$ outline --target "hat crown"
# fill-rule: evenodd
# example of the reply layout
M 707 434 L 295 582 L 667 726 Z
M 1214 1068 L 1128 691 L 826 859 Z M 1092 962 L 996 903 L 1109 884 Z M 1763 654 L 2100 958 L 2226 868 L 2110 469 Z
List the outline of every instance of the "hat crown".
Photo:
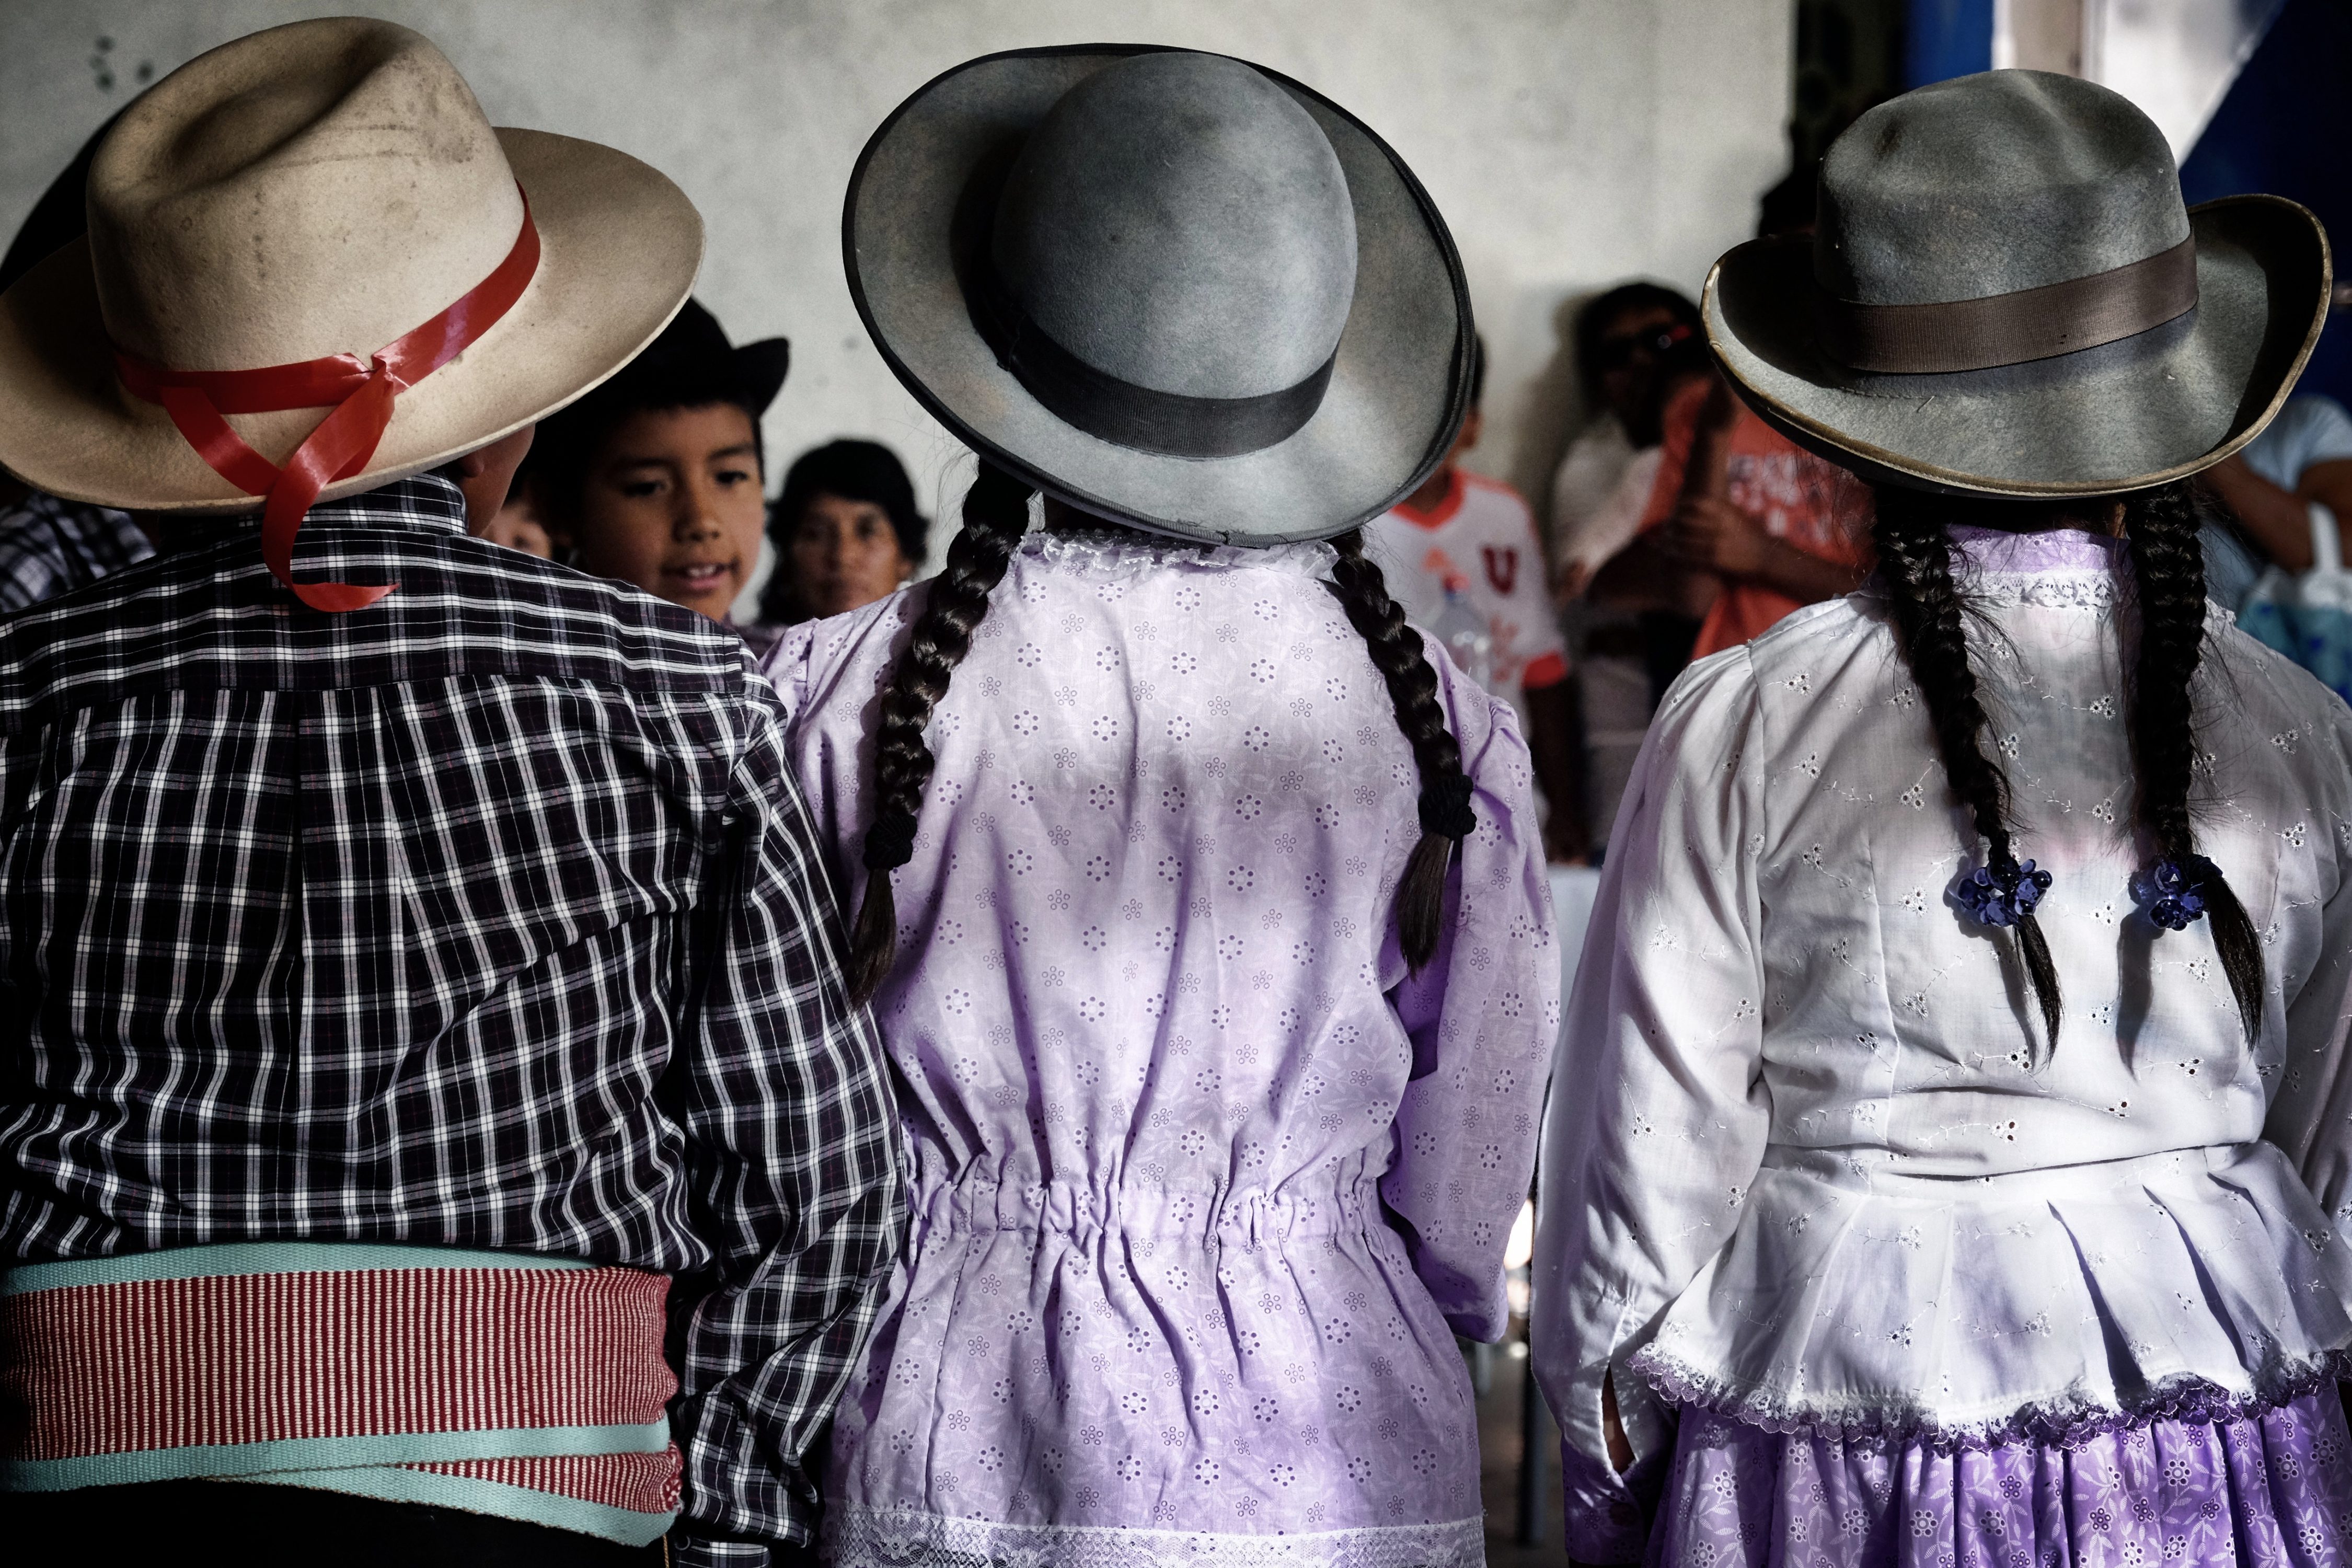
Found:
M 2190 236 L 2175 162 L 2160 130 L 2126 97 L 2095 84 L 2051 73 L 2004 68 L 1916 89 L 1864 113 L 1829 148 L 1822 170 L 1813 272 L 1822 290 L 1836 299 L 1874 306 L 1940 303 L 2002 295 L 2104 273 L 2169 250 Z
M 209 51 L 166 77 L 128 110 L 94 157 L 89 183 L 89 244 L 107 331 L 123 351 L 176 370 L 242 370 L 347 353 L 367 355 L 437 314 L 484 279 L 513 247 L 521 221 L 521 201 L 497 136 L 461 76 L 430 41 L 405 27 L 361 18 L 331 18 L 275 27 Z
M 1311 376 L 1335 353 L 1354 298 L 1357 258 L 1354 207 L 1339 160 L 1316 120 L 1284 89 L 1241 61 L 1180 51 L 1136 56 L 1089 75 L 1063 95 L 1034 130 L 1005 178 L 990 247 L 1003 288 L 1048 337 L 1097 372 L 1158 392 L 1213 399 L 1252 398 L 1289 389 Z

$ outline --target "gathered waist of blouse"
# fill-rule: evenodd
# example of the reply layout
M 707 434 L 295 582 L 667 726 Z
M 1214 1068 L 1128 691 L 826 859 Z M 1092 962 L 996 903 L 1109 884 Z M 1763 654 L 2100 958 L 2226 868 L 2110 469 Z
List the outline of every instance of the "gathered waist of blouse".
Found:
M 983 1232 L 1058 1233 L 1084 1245 L 1106 1236 L 1158 1239 L 1190 1239 L 1199 1244 L 1251 1247 L 1315 1237 L 1363 1233 L 1386 1228 L 1377 1186 L 1353 1173 L 1330 1182 L 1292 1181 L 1277 1189 L 1028 1180 L 977 1169 L 944 1182 L 918 1182 L 913 1198 L 918 1247 L 929 1232 L 959 1235 Z

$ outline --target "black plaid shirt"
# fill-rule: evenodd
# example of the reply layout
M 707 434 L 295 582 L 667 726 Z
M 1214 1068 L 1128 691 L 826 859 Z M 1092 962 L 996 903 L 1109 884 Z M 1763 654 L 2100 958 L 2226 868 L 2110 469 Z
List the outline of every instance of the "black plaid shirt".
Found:
M 0 509 L 0 615 L 12 612 L 84 585 L 154 554 L 152 546 L 126 512 L 34 492 L 15 505 Z
M 811 1539 L 815 1490 L 799 1466 L 868 1330 L 902 1226 L 896 1114 L 872 1023 L 845 998 L 833 893 L 781 746 L 782 710 L 730 631 L 648 596 L 467 536 L 457 487 L 429 475 L 312 511 L 297 560 L 304 574 L 400 586 L 380 605 L 343 616 L 307 611 L 268 577 L 251 526 L 185 523 L 171 552 L 0 623 L 0 1258 L 38 1262 L 242 1239 L 369 1241 L 536 1252 L 668 1271 L 681 1392 L 672 1415 L 687 1463 L 681 1562 L 760 1562 L 767 1542 Z

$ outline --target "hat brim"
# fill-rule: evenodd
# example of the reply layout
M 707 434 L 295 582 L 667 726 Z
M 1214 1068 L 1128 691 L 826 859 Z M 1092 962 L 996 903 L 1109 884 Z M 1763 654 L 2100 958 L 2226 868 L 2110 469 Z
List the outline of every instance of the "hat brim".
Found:
M 2199 303 L 2188 315 L 2132 339 L 2026 364 L 1948 374 L 1869 374 L 1832 363 L 1813 340 L 1811 248 L 1806 240 L 1758 240 L 1731 250 L 1709 274 L 1701 304 L 1709 342 L 1737 390 L 1761 416 L 1793 440 L 1869 479 L 1937 491 L 2021 498 L 2114 494 L 2175 481 L 2225 459 L 2255 437 L 2284 401 L 2325 325 L 2332 268 L 2326 233 L 2309 211 L 2282 197 L 2228 197 L 2189 210 L 2197 248 Z
M 1353 203 L 1358 241 L 1356 290 L 1323 401 L 1306 425 L 1279 444 L 1236 457 L 1195 459 L 1145 452 L 1102 440 L 1056 417 L 1002 366 L 974 324 L 955 270 L 952 222 L 975 174 L 1001 169 L 1063 93 L 1089 74 L 1157 47 L 1100 44 L 1013 51 L 969 61 L 934 79 L 900 106 L 870 139 L 851 176 L 844 215 L 845 261 L 853 299 L 884 360 L 919 403 L 980 453 L 1081 510 L 1168 535 L 1223 542 L 1262 543 L 1329 537 L 1378 515 L 1421 483 L 1445 456 L 1468 406 L 1472 330 L 1467 289 L 1460 260 L 1434 205 L 1398 157 L 1370 129 L 1317 93 L 1260 67 L 1318 121 L 1339 159 Z
M 765 412 L 787 380 L 790 363 L 790 346 L 787 339 L 772 338 L 738 346 L 733 349 L 733 369 L 740 393 L 755 416 Z
M 500 128 L 497 132 L 541 234 L 541 260 L 521 299 L 471 347 L 397 396 L 392 419 L 366 470 L 324 489 L 323 500 L 355 494 L 453 460 L 551 414 L 617 372 L 657 335 L 688 298 L 702 255 L 703 226 L 695 207 L 668 178 L 635 158 L 593 142 L 537 132 Z M 31 486 L 68 499 L 132 510 L 205 513 L 257 510 L 263 501 L 235 488 L 202 460 L 161 407 L 130 396 L 116 380 L 85 238 L 77 240 L 30 270 L 0 298 L 0 463 Z M 281 462 L 322 417 L 316 409 L 229 418 L 262 455 Z

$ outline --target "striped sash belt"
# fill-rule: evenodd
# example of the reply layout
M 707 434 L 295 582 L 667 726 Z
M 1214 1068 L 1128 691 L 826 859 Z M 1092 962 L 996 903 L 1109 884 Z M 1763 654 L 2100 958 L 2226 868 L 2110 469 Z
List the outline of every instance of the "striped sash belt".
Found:
M 665 1413 L 677 1383 L 664 1358 L 666 1275 L 518 1255 L 404 1247 L 271 1243 L 190 1247 L 116 1258 L 14 1267 L 0 1281 L 0 1490 L 45 1491 L 199 1477 L 293 1485 L 470 1510 L 642 1546 L 662 1536 L 677 1511 L 680 1464 Z

